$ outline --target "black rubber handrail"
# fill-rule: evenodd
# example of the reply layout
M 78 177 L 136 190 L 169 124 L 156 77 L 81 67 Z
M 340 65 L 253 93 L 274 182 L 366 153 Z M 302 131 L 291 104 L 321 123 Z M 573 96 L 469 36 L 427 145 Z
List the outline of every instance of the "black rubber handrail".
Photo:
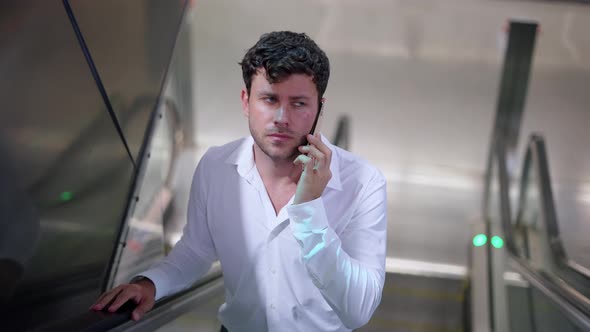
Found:
M 40 332 L 76 331 L 85 332 L 114 331 L 128 330 L 137 324 L 140 327 L 150 325 L 155 328 L 159 327 L 195 307 L 198 304 L 218 293 L 223 284 L 223 278 L 218 274 L 214 274 L 201 280 L 190 288 L 163 299 L 157 302 L 153 309 L 148 312 L 140 321 L 136 322 L 131 320 L 131 313 L 135 307 L 134 303 L 128 302 L 115 313 L 89 311 L 73 318 L 48 325 L 34 330 Z M 162 319 L 164 313 L 166 317 Z
M 163 326 L 184 314 L 194 310 L 200 305 L 208 301 L 215 296 L 223 295 L 223 279 L 218 273 L 200 282 L 198 286 L 192 288 L 192 290 L 181 293 L 159 301 L 157 306 L 148 312 L 141 320 L 137 322 L 130 320 L 109 330 L 111 332 L 135 332 L 152 331 Z

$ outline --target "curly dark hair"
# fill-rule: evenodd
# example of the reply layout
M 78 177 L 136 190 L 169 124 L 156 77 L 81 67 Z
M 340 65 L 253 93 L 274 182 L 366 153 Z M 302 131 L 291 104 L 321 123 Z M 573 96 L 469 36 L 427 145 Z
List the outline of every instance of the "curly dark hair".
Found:
M 252 80 L 257 71 L 263 68 L 266 70 L 266 78 L 271 84 L 280 82 L 292 74 L 306 74 L 311 76 L 318 92 L 320 100 L 327 87 L 330 71 L 329 61 L 326 55 L 313 40 L 304 33 L 297 33 L 289 31 L 278 31 L 269 33 L 263 34 L 255 45 L 248 50 L 240 64 L 242 68 L 243 77 L 248 94 L 250 94 Z

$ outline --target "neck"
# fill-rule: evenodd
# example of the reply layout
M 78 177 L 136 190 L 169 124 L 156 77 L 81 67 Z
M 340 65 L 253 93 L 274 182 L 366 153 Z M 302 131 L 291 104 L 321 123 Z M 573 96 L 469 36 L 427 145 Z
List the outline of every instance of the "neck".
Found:
M 254 144 L 253 148 L 255 164 L 264 182 L 265 181 L 280 182 L 288 184 L 293 183 L 297 183 L 302 172 L 302 167 L 299 165 L 294 165 L 292 159 L 278 160 L 273 160 L 267 155 L 255 144 Z

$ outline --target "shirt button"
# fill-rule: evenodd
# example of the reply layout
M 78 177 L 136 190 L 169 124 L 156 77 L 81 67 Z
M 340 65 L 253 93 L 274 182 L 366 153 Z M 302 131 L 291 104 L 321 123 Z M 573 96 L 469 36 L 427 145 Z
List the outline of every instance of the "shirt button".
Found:
M 276 269 L 274 268 L 272 268 L 271 271 L 272 274 L 276 274 Z
M 270 306 L 273 311 L 275 309 L 275 305 L 274 304 L 270 304 L 272 305 Z

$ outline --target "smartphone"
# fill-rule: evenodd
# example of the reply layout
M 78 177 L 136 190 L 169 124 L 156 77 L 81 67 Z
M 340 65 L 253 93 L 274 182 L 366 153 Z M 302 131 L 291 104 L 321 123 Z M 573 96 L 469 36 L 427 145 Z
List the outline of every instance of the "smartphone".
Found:
M 323 102 L 320 102 L 316 116 L 310 132 L 311 135 L 313 135 L 316 133 L 316 129 L 320 128 L 319 127 L 319 120 L 322 112 L 323 106 Z

